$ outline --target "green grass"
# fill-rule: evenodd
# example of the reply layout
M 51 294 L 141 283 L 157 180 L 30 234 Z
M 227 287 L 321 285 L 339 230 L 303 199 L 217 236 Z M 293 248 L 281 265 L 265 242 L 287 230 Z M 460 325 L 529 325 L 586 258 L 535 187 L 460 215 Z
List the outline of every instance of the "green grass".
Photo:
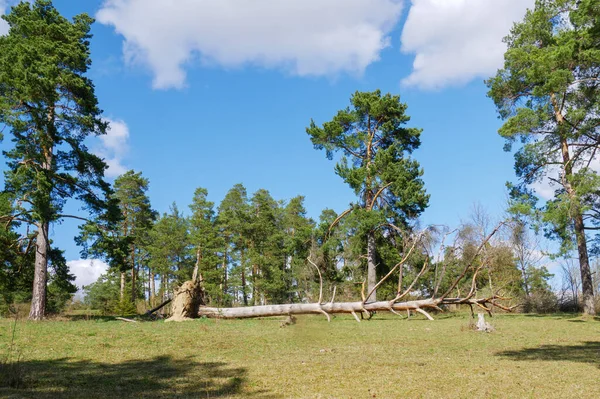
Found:
M 478 333 L 468 329 L 468 317 L 461 315 L 438 315 L 436 321 L 430 322 L 419 317 L 403 320 L 391 315 L 377 315 L 373 320 L 356 323 L 352 318 L 338 317 L 328 324 L 323 317 L 301 316 L 296 325 L 280 328 L 280 320 L 270 319 L 234 321 L 200 320 L 182 323 L 147 322 L 131 323 L 101 319 L 84 321 L 19 322 L 15 344 L 21 351 L 25 387 L 20 389 L 0 388 L 0 398 L 120 398 L 125 397 L 176 398 L 373 398 L 595 398 L 600 397 L 600 321 L 565 315 L 552 316 L 500 315 L 490 320 L 497 330 L 493 333 Z M 0 355 L 6 352 L 10 339 L 10 320 L 0 320 Z

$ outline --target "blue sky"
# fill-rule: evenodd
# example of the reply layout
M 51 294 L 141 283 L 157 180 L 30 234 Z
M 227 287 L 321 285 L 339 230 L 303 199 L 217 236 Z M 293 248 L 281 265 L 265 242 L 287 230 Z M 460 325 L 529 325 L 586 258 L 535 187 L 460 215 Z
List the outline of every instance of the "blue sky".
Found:
M 169 1 L 153 0 L 76 1 L 56 0 L 53 4 L 67 17 L 84 11 L 100 19 L 93 27 L 92 52 L 93 63 L 90 74 L 106 117 L 115 122 L 110 137 L 89 143 L 91 148 L 109 159 L 111 175 L 132 168 L 151 180 L 149 194 L 154 208 L 162 213 L 174 202 L 186 211 L 196 187 L 207 187 L 211 201 L 218 203 L 235 183 L 243 183 L 250 193 L 264 187 L 278 200 L 304 194 L 309 215 L 315 219 L 325 207 L 342 212 L 355 197 L 333 171 L 334 163 L 326 159 L 325 154 L 314 149 L 305 130 L 312 118 L 319 123 L 329 120 L 337 110 L 347 106 L 352 92 L 378 89 L 399 95 L 407 104 L 412 126 L 423 128 L 421 147 L 414 155 L 425 171 L 424 180 L 432 201 L 422 218 L 423 224 L 459 224 L 477 202 L 495 216 L 501 213 L 506 201 L 505 181 L 514 180 L 512 155 L 503 152 L 503 141 L 496 132 L 500 124 L 492 101 L 487 98 L 484 80 L 502 66 L 503 37 L 532 1 L 520 0 L 367 0 L 291 0 L 287 2 L 272 0 Z M 75 222 L 66 222 L 53 228 L 54 239 L 71 261 L 79 258 L 79 250 L 71 240 L 78 230 Z

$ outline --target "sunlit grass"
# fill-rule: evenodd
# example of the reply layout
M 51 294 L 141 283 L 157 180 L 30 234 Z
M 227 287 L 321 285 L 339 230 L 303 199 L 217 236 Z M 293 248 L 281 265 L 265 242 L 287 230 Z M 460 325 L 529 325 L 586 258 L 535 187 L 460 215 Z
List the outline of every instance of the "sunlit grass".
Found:
M 549 316 L 499 315 L 490 320 L 496 329 L 494 333 L 478 333 L 468 329 L 468 317 L 464 315 L 438 315 L 436 321 L 430 322 L 418 316 L 406 321 L 391 315 L 378 315 L 372 320 L 358 323 L 351 318 L 337 317 L 329 324 L 323 317 L 301 316 L 296 325 L 280 328 L 280 320 L 272 319 L 229 321 L 206 319 L 182 323 L 145 322 L 131 323 L 101 319 L 84 321 L 22 322 L 18 325 L 16 344 L 21 351 L 25 388 L 19 389 L 0 388 L 0 397 L 37 398 L 199 397 L 314 398 L 457 398 L 470 397 L 493 398 L 561 398 L 600 397 L 600 321 L 565 315 Z M 0 354 L 7 349 L 10 336 L 10 320 L 0 320 Z

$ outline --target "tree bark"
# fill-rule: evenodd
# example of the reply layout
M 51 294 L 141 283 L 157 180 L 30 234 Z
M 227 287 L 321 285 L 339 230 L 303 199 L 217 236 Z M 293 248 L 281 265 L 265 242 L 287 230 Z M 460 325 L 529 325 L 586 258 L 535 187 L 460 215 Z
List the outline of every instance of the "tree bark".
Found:
M 574 224 L 582 284 L 582 288 L 584 313 L 590 315 L 595 315 L 594 291 L 589 261 L 585 228 L 581 206 L 574 187 L 572 186 L 571 181 L 573 174 L 573 160 L 570 155 L 568 142 L 566 137 L 562 134 L 561 139 L 561 150 L 563 161 L 563 166 L 564 174 L 562 182 L 571 202 L 571 217 Z M 555 94 L 551 94 L 551 99 L 554 109 L 555 117 L 560 130 L 565 122 L 562 112 L 557 103 Z
M 223 281 L 223 285 L 222 292 L 223 298 L 226 298 L 228 289 L 228 275 L 227 264 L 225 260 L 225 258 L 222 264 L 223 270 L 223 276 L 224 280 Z
M 120 277 L 120 300 L 122 301 L 124 300 L 125 290 L 126 277 L 125 272 L 121 272 Z
M 582 287 L 583 310 L 585 314 L 592 315 L 596 315 L 595 308 L 594 293 L 586 239 L 585 228 L 581 207 L 575 191 L 570 181 L 573 175 L 572 160 L 570 156 L 567 140 L 564 137 L 561 141 L 561 147 L 563 159 L 564 175 L 563 184 L 571 201 L 571 214 L 574 225 L 581 277 Z
M 248 306 L 247 285 L 246 280 L 245 265 L 244 252 L 245 251 L 241 250 L 240 255 L 241 278 L 242 292 L 242 294 L 244 306 Z
M 197 281 L 199 269 L 199 267 L 201 259 L 201 250 L 199 247 L 196 251 L 196 260 L 195 265 L 193 270 L 192 279 L 193 282 Z
M 434 320 L 426 311 L 426 309 L 438 309 L 442 305 L 451 305 L 461 304 L 480 305 L 491 304 L 495 306 L 501 306 L 493 302 L 495 298 L 478 299 L 456 298 L 433 299 L 427 299 L 393 303 L 389 301 L 384 301 L 365 303 L 359 302 L 330 302 L 322 304 L 317 303 L 303 304 L 299 303 L 293 304 L 270 305 L 229 308 L 220 308 L 200 306 L 198 312 L 198 316 L 229 319 L 279 316 L 303 314 L 356 314 L 366 311 L 370 312 L 377 311 L 388 311 L 392 312 L 412 310 L 423 314 L 430 320 Z M 361 321 L 356 315 L 357 321 Z
M 583 220 L 581 212 L 579 212 L 575 217 L 575 229 L 577 237 L 577 245 L 578 251 L 582 284 L 583 304 L 583 310 L 585 314 L 592 315 L 596 315 L 593 284 L 587 249 L 587 245 Z
M 375 233 L 372 231 L 368 233 L 367 240 L 367 283 L 368 291 L 373 293 L 367 298 L 367 302 L 373 302 L 377 301 L 376 290 L 373 290 L 378 281 L 377 277 L 376 266 L 376 254 Z
M 135 246 L 132 245 L 131 250 L 131 285 L 132 283 L 131 292 L 131 301 L 134 305 L 135 304 L 137 297 L 137 291 L 136 282 L 137 284 L 136 273 L 135 250 Z
M 49 221 L 47 218 L 39 222 L 36 243 L 36 253 L 34 269 L 34 280 L 32 294 L 32 299 L 29 317 L 30 320 L 40 320 L 44 318 L 45 312 L 47 289 L 47 273 L 49 245 Z M 48 131 L 44 132 L 49 140 L 50 144 L 46 147 L 42 149 L 44 157 L 44 161 L 41 166 L 44 171 L 52 171 L 54 157 L 53 150 L 54 150 L 53 137 L 51 131 L 55 129 L 54 125 L 55 111 L 54 104 L 49 109 L 47 114 L 48 124 Z M 46 205 L 49 209 L 43 209 L 39 210 L 42 215 L 51 209 L 51 198 Z M 51 197 L 52 193 L 52 188 L 47 194 Z
M 252 304 L 253 306 L 256 305 L 257 301 L 256 300 L 256 291 L 257 293 L 256 286 L 256 281 L 257 267 L 258 266 L 254 265 L 252 267 Z
M 151 306 L 154 306 L 155 299 L 156 295 L 155 284 L 155 279 L 156 277 L 153 271 L 151 269 L 149 272 L 150 278 L 151 292 L 150 296 L 151 302 Z
M 49 222 L 42 222 L 38 229 L 36 241 L 36 250 L 34 276 L 32 299 L 29 317 L 30 320 L 42 320 L 45 314 L 46 298 L 47 269 L 48 263 L 49 240 L 48 236 L 49 226 Z

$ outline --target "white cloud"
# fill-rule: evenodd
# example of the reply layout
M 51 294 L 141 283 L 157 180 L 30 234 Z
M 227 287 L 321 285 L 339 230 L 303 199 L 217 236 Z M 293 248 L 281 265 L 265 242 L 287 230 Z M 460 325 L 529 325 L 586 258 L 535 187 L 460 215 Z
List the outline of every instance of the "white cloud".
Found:
M 91 284 L 97 281 L 99 277 L 107 271 L 109 266 L 103 261 L 95 259 L 90 259 L 84 260 L 80 259 L 78 260 L 72 260 L 67 262 L 70 272 L 75 275 L 76 278 L 74 283 L 77 287 L 79 291 L 76 295 L 79 299 L 83 296 L 82 291 L 83 287 Z
M 402 51 L 406 53 L 416 53 L 412 73 L 401 82 L 405 85 L 418 87 L 424 89 L 437 89 L 447 86 L 454 86 L 467 83 L 475 78 L 487 78 L 494 74 L 503 64 L 503 55 L 507 46 L 501 41 L 509 32 L 514 22 L 521 20 L 525 14 L 527 8 L 532 8 L 534 0 L 414 0 L 401 35 Z
M 2 19 L 0 17 L 0 35 L 4 35 L 8 33 L 9 29 L 8 23 Z M 6 0 L 0 0 L 0 16 L 4 15 L 6 13 L 8 5 Z
M 107 177 L 116 177 L 126 172 L 127 168 L 123 165 L 123 161 L 129 151 L 128 141 L 129 137 L 129 129 L 125 121 L 106 118 L 104 120 L 110 124 L 106 134 L 98 137 L 102 145 L 94 149 L 94 153 L 104 159 L 108 166 L 106 173 Z
M 368 65 L 378 60 L 381 50 L 389 45 L 388 34 L 399 20 L 403 0 L 172 0 L 106 0 L 96 16 L 99 22 L 113 26 L 118 33 L 124 37 L 123 51 L 126 62 L 147 66 L 154 73 L 153 88 L 183 88 L 186 77 L 185 66 L 195 61 L 227 67 L 237 67 L 249 64 L 269 68 L 278 68 L 300 76 L 334 75 L 339 73 L 362 74 Z

